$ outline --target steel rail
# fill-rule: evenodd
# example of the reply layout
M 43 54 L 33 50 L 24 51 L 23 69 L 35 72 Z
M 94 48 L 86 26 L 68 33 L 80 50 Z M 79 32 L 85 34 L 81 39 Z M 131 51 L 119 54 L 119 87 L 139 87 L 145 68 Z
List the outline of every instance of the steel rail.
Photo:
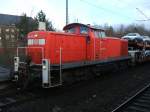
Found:
M 149 88 L 150 88 L 150 83 L 147 85 L 139 91 L 134 95 L 128 99 L 116 108 L 112 111 L 110 112 L 121 112 L 119 111 L 124 110 L 125 107 L 129 105 L 129 103 L 133 102 L 132 101 L 143 93 Z

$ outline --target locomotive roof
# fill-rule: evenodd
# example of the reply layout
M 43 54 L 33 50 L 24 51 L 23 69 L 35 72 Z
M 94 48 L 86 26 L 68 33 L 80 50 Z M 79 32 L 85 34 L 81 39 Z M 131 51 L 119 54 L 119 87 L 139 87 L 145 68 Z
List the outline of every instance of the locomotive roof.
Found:
M 104 31 L 103 29 L 93 26 L 89 25 L 87 25 L 80 23 L 72 23 L 67 25 L 62 29 L 65 30 L 66 30 L 75 26 L 84 26 L 91 29 L 95 30 L 99 30 Z

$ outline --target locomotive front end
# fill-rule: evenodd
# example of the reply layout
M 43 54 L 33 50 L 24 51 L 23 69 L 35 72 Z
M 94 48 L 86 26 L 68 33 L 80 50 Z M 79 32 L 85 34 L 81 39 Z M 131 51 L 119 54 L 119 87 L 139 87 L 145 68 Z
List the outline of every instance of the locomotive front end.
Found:
M 40 31 L 38 32 L 32 32 L 28 34 L 27 41 L 27 47 L 18 47 L 16 52 L 16 56 L 14 58 L 14 71 L 13 80 L 17 85 L 17 86 L 21 87 L 26 88 L 29 84 L 30 83 L 36 80 L 41 80 L 42 68 L 42 59 L 44 59 L 44 52 L 46 40 L 46 32 Z M 42 82 L 40 81 L 39 81 L 37 82 Z
M 13 81 L 16 82 L 17 86 L 21 87 L 22 88 L 27 88 L 27 86 L 34 85 L 41 86 L 44 88 L 48 88 L 53 87 L 60 86 L 62 82 L 61 79 L 61 47 L 58 47 L 60 48 L 56 50 L 55 47 L 56 47 L 54 43 L 56 42 L 56 37 L 57 33 L 44 31 L 35 31 L 28 34 L 27 43 L 27 47 L 18 47 L 16 57 L 14 57 L 14 74 Z

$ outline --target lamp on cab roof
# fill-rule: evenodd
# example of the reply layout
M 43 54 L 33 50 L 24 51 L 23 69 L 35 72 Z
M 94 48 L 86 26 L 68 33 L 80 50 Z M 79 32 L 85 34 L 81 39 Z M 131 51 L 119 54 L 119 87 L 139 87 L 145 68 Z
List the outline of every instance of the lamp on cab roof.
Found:
M 39 22 L 38 29 L 38 30 L 42 31 L 46 31 L 46 23 L 44 22 Z

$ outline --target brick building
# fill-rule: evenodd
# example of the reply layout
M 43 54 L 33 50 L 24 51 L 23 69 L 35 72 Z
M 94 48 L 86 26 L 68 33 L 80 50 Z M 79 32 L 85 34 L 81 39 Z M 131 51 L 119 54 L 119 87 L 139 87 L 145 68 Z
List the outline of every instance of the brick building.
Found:
M 2 48 L 2 43 L 5 44 L 7 44 L 7 47 L 15 47 L 17 43 L 18 38 L 17 40 L 18 34 L 18 30 L 15 26 L 11 25 L 0 25 L 0 45 Z
M 4 14 L 0 14 L 0 47 L 3 47 L 4 45 L 8 47 L 15 47 L 17 45 L 18 37 L 19 29 L 16 28 L 16 23 L 17 25 L 20 21 L 21 20 L 21 16 L 12 15 Z M 30 17 L 28 17 L 29 20 L 34 20 Z

